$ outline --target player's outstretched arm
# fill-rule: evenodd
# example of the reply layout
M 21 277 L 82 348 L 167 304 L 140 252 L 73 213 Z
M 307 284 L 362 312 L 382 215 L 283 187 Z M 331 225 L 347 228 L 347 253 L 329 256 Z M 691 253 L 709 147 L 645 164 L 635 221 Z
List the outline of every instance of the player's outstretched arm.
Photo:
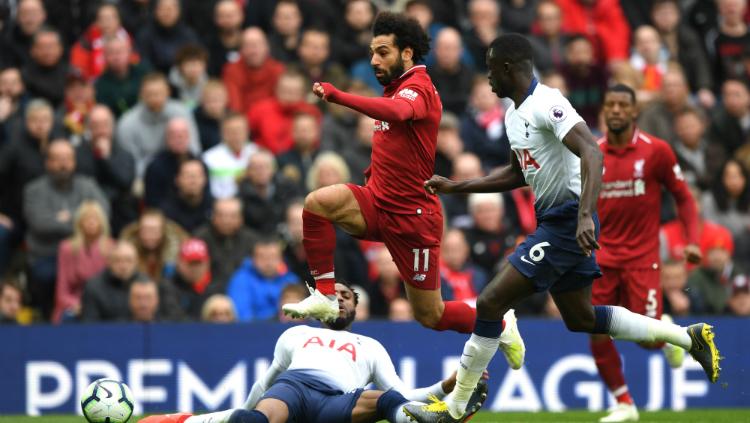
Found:
M 347 93 L 339 90 L 329 83 L 321 83 L 315 82 L 312 89 L 315 95 L 327 101 L 345 106 L 362 113 L 374 119 L 389 122 L 393 122 L 411 120 L 414 116 L 414 109 L 406 99 L 399 97 L 394 98 L 376 97 L 372 98 Z
M 526 185 L 524 177 L 517 159 L 514 154 L 511 154 L 510 164 L 499 168 L 484 177 L 463 181 L 453 181 L 449 179 L 435 174 L 431 179 L 424 182 L 424 187 L 427 192 L 431 194 L 444 193 L 477 193 L 500 192 L 508 191 Z
M 578 243 L 585 255 L 590 255 L 594 249 L 600 248 L 596 239 L 593 215 L 595 211 L 601 185 L 603 161 L 603 155 L 588 127 L 584 122 L 579 122 L 565 135 L 563 142 L 569 150 L 581 158 L 582 187 L 579 205 L 577 236 Z

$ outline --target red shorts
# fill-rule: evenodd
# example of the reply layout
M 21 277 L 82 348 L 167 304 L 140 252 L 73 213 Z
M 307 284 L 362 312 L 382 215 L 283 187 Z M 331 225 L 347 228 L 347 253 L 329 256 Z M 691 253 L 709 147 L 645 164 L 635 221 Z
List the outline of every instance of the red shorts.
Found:
M 374 196 L 370 188 L 352 184 L 346 184 L 357 200 L 367 226 L 365 235 L 360 239 L 383 242 L 390 252 L 403 280 L 407 283 L 419 289 L 435 290 L 440 288 L 439 268 L 440 246 L 443 229 L 443 217 L 440 212 L 419 214 L 401 214 L 391 213 L 376 206 Z
M 662 293 L 660 277 L 660 269 L 651 269 L 647 268 L 637 269 L 622 269 L 600 266 L 603 276 L 595 281 L 592 288 L 592 305 L 620 305 L 633 312 L 657 319 L 661 318 L 663 305 L 662 300 Z

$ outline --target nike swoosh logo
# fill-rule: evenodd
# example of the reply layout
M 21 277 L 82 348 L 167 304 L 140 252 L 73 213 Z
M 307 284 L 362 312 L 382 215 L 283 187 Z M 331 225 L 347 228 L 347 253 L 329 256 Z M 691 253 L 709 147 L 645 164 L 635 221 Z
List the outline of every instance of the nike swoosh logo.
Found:
M 525 255 L 522 255 L 520 259 L 524 262 L 529 264 L 535 266 L 535 263 L 532 262 L 525 258 Z

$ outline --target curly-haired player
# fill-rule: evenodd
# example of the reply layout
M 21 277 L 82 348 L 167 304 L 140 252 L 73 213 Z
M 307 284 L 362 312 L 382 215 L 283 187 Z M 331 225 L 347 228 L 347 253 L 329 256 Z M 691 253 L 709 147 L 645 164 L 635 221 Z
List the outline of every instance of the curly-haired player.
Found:
M 305 200 L 303 215 L 304 247 L 311 272 L 316 282 L 315 293 L 299 303 L 283 305 L 285 314 L 329 320 L 337 317 L 338 309 L 334 289 L 334 274 L 335 224 L 356 238 L 382 241 L 390 251 L 405 283 L 407 295 L 418 321 L 428 328 L 469 333 L 473 330 L 476 310 L 462 301 L 442 301 L 440 289 L 438 263 L 443 226 L 443 218 L 438 198 L 425 193 L 421 183 L 431 176 L 434 168 L 437 134 L 442 108 L 439 96 L 426 71 L 426 66 L 417 63 L 429 52 L 429 39 L 416 20 L 403 15 L 383 12 L 378 15 L 373 26 L 373 38 L 370 46 L 371 64 L 378 80 L 385 87 L 382 98 L 368 98 L 345 93 L 328 83 L 314 83 L 313 92 L 322 99 L 348 107 L 376 119 L 370 168 L 365 171 L 366 185 L 340 184 L 321 188 L 309 194 Z M 525 350 L 511 309 L 506 317 L 507 325 L 500 345 L 511 367 L 516 369 L 522 366 Z

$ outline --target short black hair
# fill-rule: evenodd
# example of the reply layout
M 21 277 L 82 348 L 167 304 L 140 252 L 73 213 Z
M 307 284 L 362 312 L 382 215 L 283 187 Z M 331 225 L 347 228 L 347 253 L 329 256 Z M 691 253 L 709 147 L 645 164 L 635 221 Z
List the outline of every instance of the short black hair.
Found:
M 573 43 L 580 41 L 584 41 L 586 42 L 593 47 L 591 40 L 585 35 L 578 33 L 577 33 L 570 36 L 565 44 L 565 49 L 569 48 Z
M 616 84 L 608 87 L 605 91 L 604 95 L 606 96 L 609 92 L 616 93 L 624 93 L 628 94 L 631 98 L 633 104 L 637 103 L 636 93 L 633 88 L 625 84 L 621 83 Z
M 402 50 L 408 47 L 413 50 L 413 60 L 415 63 L 419 62 L 429 53 L 430 47 L 430 38 L 425 32 L 416 20 L 405 15 L 389 12 L 382 12 L 377 15 L 373 25 L 373 36 L 386 35 L 394 34 L 395 44 Z
M 533 51 L 530 41 L 524 36 L 517 33 L 508 33 L 495 38 L 489 46 L 488 55 L 492 55 L 493 59 L 511 63 L 521 63 L 527 61 L 533 63 Z
M 355 306 L 358 305 L 359 301 L 359 293 L 355 290 L 350 282 L 344 279 L 340 278 L 336 278 L 335 283 L 337 283 L 341 284 L 345 286 L 353 293 L 354 297 L 354 302 Z

